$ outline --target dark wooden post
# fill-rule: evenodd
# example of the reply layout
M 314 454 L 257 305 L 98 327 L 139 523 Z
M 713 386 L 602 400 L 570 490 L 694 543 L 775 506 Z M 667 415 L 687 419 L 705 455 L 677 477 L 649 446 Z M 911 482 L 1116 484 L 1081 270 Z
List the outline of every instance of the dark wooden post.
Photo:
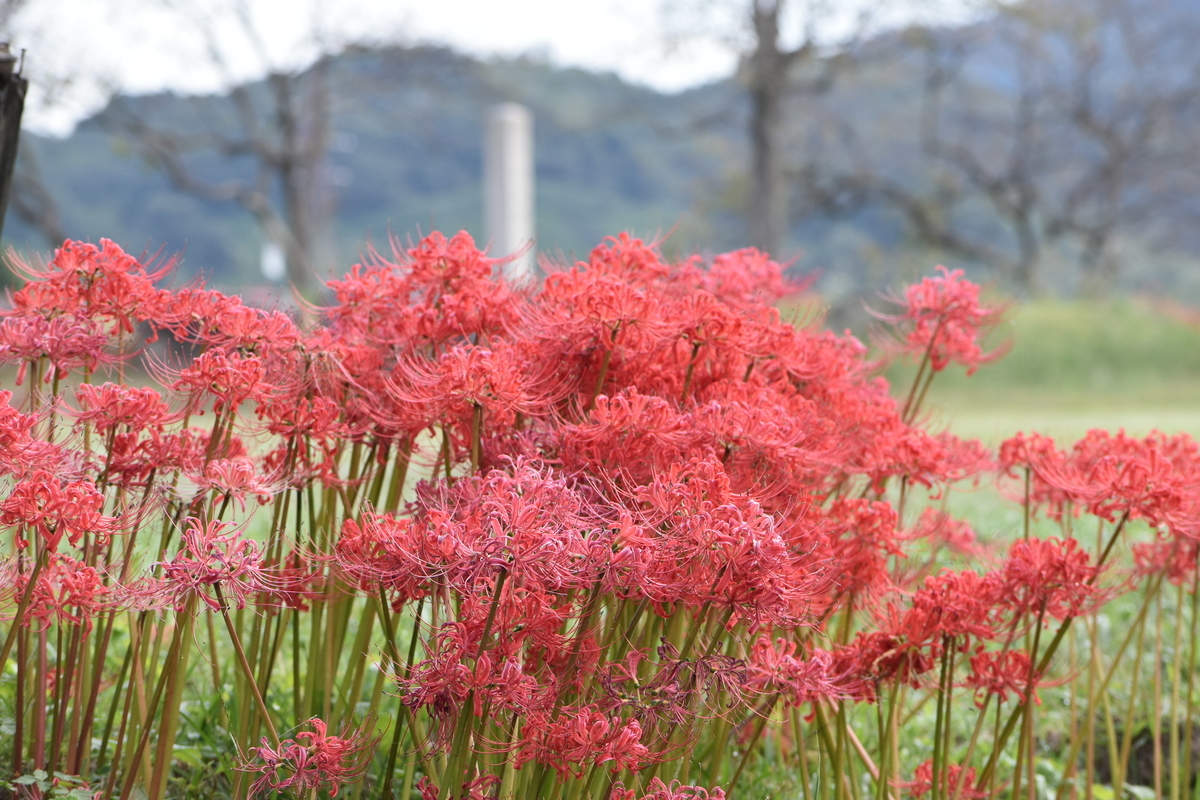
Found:
M 0 235 L 2 235 L 4 221 L 9 201 L 13 175 L 17 154 L 24 103 L 29 82 L 17 71 L 17 57 L 13 55 L 7 42 L 0 42 Z

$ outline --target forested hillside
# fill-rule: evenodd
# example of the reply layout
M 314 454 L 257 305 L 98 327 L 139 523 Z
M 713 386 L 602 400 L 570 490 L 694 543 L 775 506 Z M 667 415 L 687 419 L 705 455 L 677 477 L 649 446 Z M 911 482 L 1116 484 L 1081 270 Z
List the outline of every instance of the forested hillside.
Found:
M 1200 13 L 1178 0 L 1038 0 L 966 26 L 889 32 L 857 44 L 819 91 L 793 90 L 783 125 L 789 225 L 780 258 L 819 274 L 826 295 L 846 301 L 947 263 L 1022 295 L 1146 293 L 1200 302 L 1200 240 L 1193 222 L 1200 204 L 1200 61 L 1190 33 L 1200 32 Z M 644 237 L 667 236 L 667 252 L 718 251 L 749 243 L 749 101 L 743 76 L 669 95 L 616 78 L 529 59 L 481 61 L 443 48 L 350 49 L 328 59 L 322 82 L 329 106 L 309 205 L 322 224 L 312 248 L 318 272 L 354 262 L 368 241 L 383 249 L 390 233 L 404 240 L 423 231 L 468 229 L 482 240 L 481 145 L 484 113 L 492 103 L 511 100 L 529 105 L 535 120 L 538 248 L 558 261 L 584 256 L 604 236 L 627 230 Z M 259 283 L 263 227 L 242 203 L 215 199 L 223 186 L 259 182 L 273 199 L 281 190 L 262 177 L 255 141 L 243 140 L 246 121 L 270 129 L 273 84 L 268 79 L 221 96 L 119 96 L 65 140 L 26 136 L 18 177 L 35 163 L 67 236 L 116 239 L 129 249 L 184 253 L 185 270 L 231 286 Z M 46 233 L 10 213 L 6 242 L 23 250 L 49 248 Z M 207 192 L 181 189 L 180 171 L 208 186 Z M 163 141 L 171 141 L 179 162 L 161 157 Z M 1079 28 L 1084 7 L 1096 24 Z
M 350 51 L 333 60 L 333 124 L 326 174 L 335 212 L 336 262 L 354 258 L 367 240 L 384 246 L 389 232 L 404 238 L 432 228 L 469 230 L 482 239 L 481 154 L 483 115 L 490 104 L 511 99 L 531 106 L 535 120 L 538 237 L 540 249 L 547 254 L 584 255 L 604 236 L 626 229 L 648 237 L 672 233 L 672 246 L 683 248 L 737 246 L 742 225 L 729 189 L 743 161 L 738 91 L 732 84 L 720 84 L 668 96 L 603 75 L 527 61 L 482 62 L 441 49 Z M 166 176 L 141 158 L 113 121 L 128 110 L 164 129 L 185 132 L 232 124 L 233 109 L 227 97 L 181 97 L 170 94 L 118 99 L 102 114 L 81 124 L 71 137 L 58 141 L 26 135 L 24 146 L 34 149 L 47 188 L 59 206 L 66 233 L 77 238 L 116 238 L 131 249 L 183 251 L 188 268 L 232 284 L 257 280 L 262 236 L 253 219 L 233 202 L 209 202 L 173 188 Z M 233 177 L 247 165 L 210 152 L 193 155 L 189 164 L 210 183 Z M 6 231 L 9 242 L 19 248 L 47 248 L 37 232 L 15 217 Z

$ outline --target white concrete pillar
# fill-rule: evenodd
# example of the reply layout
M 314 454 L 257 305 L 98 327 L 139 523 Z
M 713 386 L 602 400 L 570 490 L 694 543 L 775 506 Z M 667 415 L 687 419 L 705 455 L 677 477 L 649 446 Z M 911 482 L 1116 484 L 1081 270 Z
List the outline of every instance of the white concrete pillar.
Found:
M 286 277 L 287 270 L 286 265 L 286 257 L 284 249 L 279 243 L 269 238 L 264 241 L 262 246 L 260 264 L 262 277 L 268 281 L 274 283 L 283 281 Z
M 520 281 L 532 278 L 535 268 L 534 192 L 533 121 L 528 107 L 513 103 L 503 103 L 492 107 L 487 114 L 484 147 L 484 211 L 486 234 L 492 257 L 501 257 L 523 250 L 522 255 L 507 266 L 506 273 L 511 280 Z

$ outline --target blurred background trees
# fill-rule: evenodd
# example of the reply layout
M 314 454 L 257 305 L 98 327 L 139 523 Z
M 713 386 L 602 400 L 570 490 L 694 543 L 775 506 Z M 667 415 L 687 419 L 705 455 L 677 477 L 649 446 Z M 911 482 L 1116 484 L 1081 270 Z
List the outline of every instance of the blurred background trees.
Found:
M 222 96 L 197 98 L 185 119 L 161 110 L 162 97 L 131 98 L 117 94 L 97 122 L 120 142 L 128 144 L 146 164 L 162 172 L 174 189 L 215 204 L 234 202 L 255 219 L 269 249 L 277 247 L 283 258 L 284 276 L 301 296 L 311 297 L 317 278 L 328 276 L 334 262 L 328 238 L 336 211 L 336 179 L 328 160 L 331 137 L 330 58 L 340 45 L 318 17 L 306 33 L 316 60 L 301 66 L 281 62 L 271 53 L 263 20 L 255 18 L 246 2 L 238 2 L 216 13 L 208 2 L 181 2 L 172 5 L 204 39 L 208 67 L 217 71 L 229 90 Z M 230 60 L 228 36 L 237 36 L 253 56 L 264 79 L 253 83 L 237 82 Z M 215 156 L 235 167 L 215 177 L 203 159 Z
M 914 239 L 946 255 L 988 268 L 1024 295 L 1051 289 L 1103 296 L 1115 287 L 1127 258 L 1156 249 L 1190 248 L 1181 236 L 1195 210 L 1196 125 L 1200 102 L 1200 56 L 1193 44 L 1200 29 L 1200 8 L 1178 0 L 1042 0 L 1001 6 L 980 22 L 954 28 L 914 28 L 885 34 L 872 41 L 867 59 L 876 81 L 902 79 L 903 108 L 883 100 L 864 104 L 862 95 L 847 91 L 820 104 L 798 126 L 797 187 L 812 212 L 837 217 L 877 207 L 897 213 Z M 856 90 L 872 89 L 870 77 Z
M 121 94 L 63 138 L 26 136 L 7 242 L 36 249 L 63 235 L 118 238 L 131 248 L 184 250 L 189 266 L 229 285 L 262 283 L 258 266 L 264 241 L 285 248 L 288 280 L 305 290 L 331 265 L 352 262 L 365 238 L 460 226 L 482 234 L 480 138 L 484 108 L 502 99 L 526 103 L 536 115 L 539 249 L 568 258 L 581 256 L 602 236 L 624 228 L 650 238 L 671 231 L 668 250 L 720 249 L 754 244 L 823 274 L 821 287 L 834 301 L 924 271 L 941 260 L 1021 294 L 1096 295 L 1142 290 L 1200 302 L 1200 179 L 1195 168 L 1200 130 L 1200 8 L 1188 0 L 1031 0 L 955 5 L 955 13 L 917 16 L 897 3 L 868 4 L 869 14 L 816 0 L 663 0 L 669 39 L 708 36 L 739 54 L 739 68 L 726 79 L 670 94 L 539 58 L 481 59 L 439 48 L 327 34 L 314 22 L 307 58 L 280 61 L 263 46 L 257 76 L 230 69 L 222 89 L 203 94 Z M 261 38 L 261 22 L 226 10 L 214 19 L 207 4 L 170 3 L 207 38 L 206 69 L 220 69 L 229 37 Z

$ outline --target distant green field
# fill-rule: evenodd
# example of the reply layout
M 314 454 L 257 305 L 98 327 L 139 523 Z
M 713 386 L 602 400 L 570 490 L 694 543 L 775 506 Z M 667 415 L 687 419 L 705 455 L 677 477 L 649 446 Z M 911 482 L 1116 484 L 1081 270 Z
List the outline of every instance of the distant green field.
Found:
M 1167 433 L 1187 432 L 1200 438 L 1200 318 L 1190 320 L 1186 311 L 1144 301 L 1121 300 L 1104 303 L 1043 301 L 1014 308 L 996 340 L 1011 340 L 1011 351 L 999 361 L 985 365 L 969 379 L 961 368 L 952 367 L 936 379 L 925 407 L 934 428 L 948 427 L 960 436 L 977 437 L 992 445 L 1019 431 L 1037 430 L 1068 443 L 1093 428 L 1120 429 L 1139 435 L 1156 428 Z M 897 395 L 909 386 L 914 369 L 910 366 L 895 366 L 887 373 Z

